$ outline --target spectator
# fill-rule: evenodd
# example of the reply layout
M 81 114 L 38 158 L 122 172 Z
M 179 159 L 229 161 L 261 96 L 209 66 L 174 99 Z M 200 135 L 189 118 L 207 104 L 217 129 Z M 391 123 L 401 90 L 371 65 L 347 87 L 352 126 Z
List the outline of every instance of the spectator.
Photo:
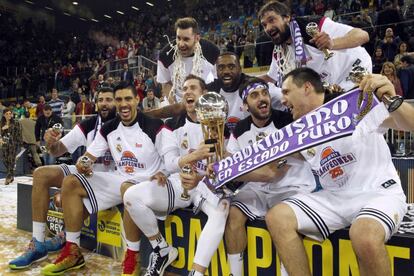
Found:
M 25 111 L 23 107 L 24 106 L 21 106 L 20 102 L 16 102 L 16 104 L 14 108 L 13 109 L 14 118 L 16 118 L 18 120 L 23 117 Z
M 0 101 L 0 118 L 2 118 L 4 109 L 6 108 L 3 104 L 1 100 Z
M 246 43 L 244 47 L 244 68 L 248 68 L 253 67 L 253 65 L 255 57 L 255 52 L 254 35 L 252 31 L 247 32 Z
M 12 110 L 6 108 L 3 112 L 3 117 L 1 118 L 0 129 L 0 135 L 1 155 L 3 163 L 6 168 L 7 174 L 5 182 L 5 186 L 9 184 L 14 181 L 14 175 L 16 159 L 17 149 L 22 145 L 21 127 L 18 121 L 14 120 Z
M 43 166 L 38 153 L 37 148 L 35 134 L 35 127 L 36 123 L 32 118 L 31 120 L 29 112 L 25 112 L 24 116 L 25 117 L 20 120 L 20 122 L 22 129 L 22 136 L 23 146 L 30 151 L 34 163 L 36 167 Z
M 401 27 L 402 28 L 401 24 L 399 24 L 402 20 L 400 14 L 397 9 L 393 8 L 392 3 L 391 1 L 386 1 L 384 6 L 384 10 L 379 12 L 377 18 L 376 24 L 378 27 L 377 32 L 380 37 L 383 36 L 386 28 L 389 28 L 389 26 L 395 26 L 397 35 L 401 35 L 402 33 Z
M 64 109 L 63 107 L 62 114 L 62 119 L 64 128 L 69 130 L 72 129 L 72 114 L 74 113 L 76 106 L 75 104 L 69 96 L 65 102 Z
M 381 71 L 383 64 L 386 60 L 383 54 L 382 48 L 381 47 L 377 47 L 372 58 L 372 63 L 373 65 L 372 72 L 376 74 L 379 74 Z
M 396 69 L 395 65 L 391 62 L 385 62 L 383 65 L 381 72 L 381 74 L 386 76 L 392 83 L 393 84 L 397 95 L 403 96 L 403 92 L 402 90 L 401 83 L 397 75 Z
M 89 101 L 88 100 L 85 94 L 82 94 L 81 97 L 81 102 L 76 105 L 75 114 L 76 112 L 77 117 L 77 121 L 79 121 L 85 119 L 85 115 L 89 115 L 93 113 L 94 111 L 94 105 Z
M 394 59 L 394 64 L 398 69 L 400 66 L 402 56 L 406 55 L 408 51 L 408 47 L 407 43 L 402 41 L 399 45 L 398 48 L 399 50 Z
M 42 114 L 43 116 L 43 111 L 45 104 L 45 99 L 43 95 L 40 95 L 39 98 L 36 108 L 36 117 L 39 118 Z
M 44 105 L 43 114 L 37 119 L 35 127 L 35 132 L 36 144 L 39 146 L 43 146 L 45 145 L 44 138 L 43 138 L 45 133 L 47 129 L 52 128 L 55 124 L 59 123 L 63 125 L 61 118 L 57 115 L 53 113 L 52 108 L 49 104 Z M 55 164 L 56 158 L 46 152 L 43 152 L 43 157 L 45 166 L 46 165 L 51 165 Z
M 414 59 L 413 57 L 409 55 L 404 55 L 406 56 L 401 57 L 401 64 L 399 74 L 400 79 L 405 99 L 414 99 Z
M 393 62 L 396 54 L 397 54 L 397 50 L 398 46 L 397 42 L 398 40 L 394 38 L 394 34 L 392 29 L 387 27 L 386 32 L 386 33 L 383 40 L 380 43 L 380 47 L 382 48 L 384 56 L 386 60 L 386 61 L 390 61 Z
M 123 66 L 123 71 L 121 73 L 121 80 L 124 81 L 128 82 L 128 83 L 132 84 L 134 79 L 131 71 L 129 71 L 128 63 L 124 63 Z
M 51 99 L 48 103 L 49 107 L 50 105 L 54 114 L 60 117 L 62 116 L 62 112 L 64 103 L 64 101 L 59 98 L 58 95 L 58 90 L 55 88 L 53 88 L 51 94 Z
M 144 112 L 147 111 L 154 109 L 159 108 L 160 104 L 160 100 L 156 97 L 154 96 L 154 92 L 152 89 L 148 89 L 147 94 L 147 96 L 143 99 L 142 104 L 143 110 Z
M 21 115 L 21 118 L 25 118 L 26 112 L 30 113 L 29 114 L 29 118 L 34 119 L 36 118 L 36 109 L 33 105 L 28 99 L 24 99 L 23 104 L 24 112 L 22 117 Z

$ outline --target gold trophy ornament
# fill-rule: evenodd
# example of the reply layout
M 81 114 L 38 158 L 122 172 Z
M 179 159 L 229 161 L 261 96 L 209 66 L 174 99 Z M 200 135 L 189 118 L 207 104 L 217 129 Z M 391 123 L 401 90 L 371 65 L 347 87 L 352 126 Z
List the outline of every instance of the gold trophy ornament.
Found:
M 79 163 L 83 168 L 88 170 L 88 169 L 92 168 L 93 163 L 91 159 L 87 156 L 84 155 L 79 158 Z M 87 173 L 86 172 L 85 176 L 89 177 L 93 175 L 93 172 L 91 171 Z
M 319 29 L 318 24 L 314 22 L 311 22 L 306 25 L 306 33 L 313 38 L 315 36 L 319 33 Z M 327 60 L 331 58 L 331 57 L 335 54 L 327 49 L 322 49 L 323 52 L 325 56 L 325 58 L 323 59 Z
M 58 134 L 58 135 L 63 133 L 64 129 L 63 125 L 59 123 L 57 123 L 53 125 L 52 128 L 53 131 Z M 40 146 L 40 150 L 44 153 L 49 153 L 49 150 L 47 146 Z
M 182 173 L 189 174 L 193 174 L 194 172 L 191 166 L 192 165 L 186 164 L 181 169 Z M 181 195 L 181 199 L 185 201 L 186 201 L 190 200 L 190 196 L 187 189 L 183 188 L 183 193 Z

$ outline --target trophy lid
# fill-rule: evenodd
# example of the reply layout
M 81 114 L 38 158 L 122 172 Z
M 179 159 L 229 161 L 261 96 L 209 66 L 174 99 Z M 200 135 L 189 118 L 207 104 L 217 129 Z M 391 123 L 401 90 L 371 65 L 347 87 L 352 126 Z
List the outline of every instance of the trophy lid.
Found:
M 197 114 L 197 118 L 200 122 L 205 120 L 226 119 L 228 114 L 229 107 L 225 97 L 215 92 L 208 92 L 201 96 L 197 101 L 195 109 Z
M 361 66 L 354 66 L 350 72 L 348 78 L 348 79 L 352 81 L 353 83 L 358 84 L 361 82 L 365 75 L 369 74 L 368 70 L 365 68 Z

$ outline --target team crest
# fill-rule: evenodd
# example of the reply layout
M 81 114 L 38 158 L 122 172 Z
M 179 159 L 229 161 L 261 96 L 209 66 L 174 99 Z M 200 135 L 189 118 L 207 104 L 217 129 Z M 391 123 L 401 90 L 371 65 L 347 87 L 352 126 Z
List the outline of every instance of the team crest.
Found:
M 122 152 L 122 148 L 121 144 L 117 144 L 116 146 L 116 150 L 119 152 Z
M 265 132 L 259 132 L 256 136 L 256 142 L 260 141 L 261 140 L 267 136 Z
M 314 148 L 311 148 L 307 150 L 307 154 L 312 157 L 314 157 L 316 154 L 316 152 Z
M 184 139 L 186 140 L 183 140 L 181 144 L 181 148 L 186 150 L 187 148 L 188 150 L 188 140 Z

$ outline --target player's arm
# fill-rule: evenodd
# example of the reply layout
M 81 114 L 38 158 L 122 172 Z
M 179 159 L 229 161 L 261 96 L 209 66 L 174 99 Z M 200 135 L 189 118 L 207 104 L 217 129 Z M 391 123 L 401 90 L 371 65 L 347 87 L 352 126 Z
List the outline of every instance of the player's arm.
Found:
M 162 83 L 162 95 L 168 99 L 169 99 L 171 88 L 172 90 L 172 82 L 168 82 L 166 83 Z
M 383 127 L 406 131 L 414 131 L 414 107 L 404 101 L 396 110 L 390 113 L 388 118 L 383 122 L 381 126 Z M 370 92 L 375 91 L 376 95 L 379 99 L 385 100 L 383 96 L 390 98 L 396 96 L 395 89 L 393 85 L 386 76 L 375 74 L 367 76 L 361 81 L 360 85 L 360 89 L 367 93 L 372 93 Z
M 181 169 L 184 165 L 189 164 L 206 159 L 215 155 L 214 150 L 214 144 L 205 144 L 203 141 L 196 150 L 179 158 L 178 163 L 178 164 Z
M 143 112 L 147 115 L 151 117 L 160 119 L 164 119 L 177 116 L 185 112 L 185 107 L 183 103 L 176 103 L 174 104 L 155 109 Z
M 267 74 L 264 74 L 257 77 L 268 83 L 275 83 L 275 80 L 272 78 Z
M 337 50 L 357 47 L 369 42 L 369 36 L 367 32 L 359 28 L 354 28 L 350 31 L 344 36 L 336 38 L 333 39 L 333 45 L 332 50 Z

